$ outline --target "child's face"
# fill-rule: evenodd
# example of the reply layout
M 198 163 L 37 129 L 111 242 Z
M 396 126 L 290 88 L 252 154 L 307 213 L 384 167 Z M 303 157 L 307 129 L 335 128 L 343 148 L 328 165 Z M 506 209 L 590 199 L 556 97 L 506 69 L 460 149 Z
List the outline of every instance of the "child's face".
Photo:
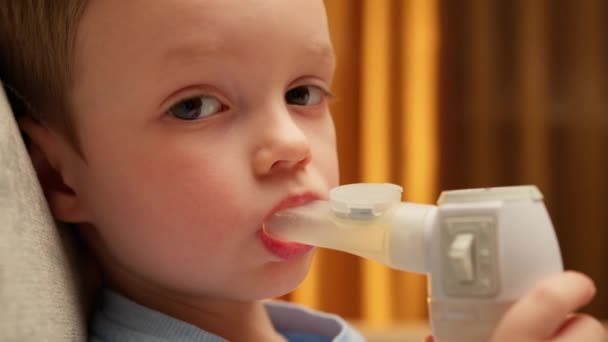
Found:
M 148 285 L 184 293 L 248 299 L 279 295 L 295 287 L 306 274 L 312 253 L 304 246 L 270 240 L 261 233 L 262 221 L 278 207 L 297 205 L 326 195 L 338 180 L 334 129 L 324 91 L 330 87 L 334 69 L 334 62 L 322 0 L 103 0 L 92 0 L 81 22 L 76 43 L 75 85 L 71 96 L 76 124 L 86 162 L 74 157 L 70 165 L 75 169 L 74 189 L 82 202 L 87 221 L 93 225 L 97 235 L 96 244 L 114 277 L 124 282 L 144 282 Z

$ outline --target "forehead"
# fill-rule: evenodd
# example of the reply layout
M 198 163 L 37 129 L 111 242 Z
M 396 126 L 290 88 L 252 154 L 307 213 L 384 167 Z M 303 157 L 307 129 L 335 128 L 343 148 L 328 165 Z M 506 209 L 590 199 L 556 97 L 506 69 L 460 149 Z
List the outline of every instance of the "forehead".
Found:
M 228 82 L 235 82 L 236 78 L 252 80 L 275 77 L 297 65 L 308 67 L 313 64 L 324 68 L 328 74 L 333 70 L 334 60 L 328 30 L 323 0 L 91 0 L 79 24 L 75 45 L 73 81 L 70 96 L 71 106 L 78 116 L 95 117 L 94 112 L 113 110 L 120 105 L 123 110 L 154 110 L 142 99 L 162 96 L 172 87 L 184 82 L 190 82 L 192 77 L 204 75 L 222 77 Z M 124 103 L 131 103 L 133 108 L 126 108 Z M 310 52 L 320 57 L 311 59 Z M 275 73 L 264 73 L 271 68 Z
M 295 41 L 303 48 L 321 54 L 332 54 L 328 32 L 325 11 L 321 0 L 123 0 L 92 0 L 80 24 L 77 42 L 77 53 L 86 57 L 86 51 L 105 54 L 118 50 L 138 55 L 159 53 L 162 58 L 180 57 L 185 54 L 240 53 L 244 50 L 276 48 L 277 42 Z

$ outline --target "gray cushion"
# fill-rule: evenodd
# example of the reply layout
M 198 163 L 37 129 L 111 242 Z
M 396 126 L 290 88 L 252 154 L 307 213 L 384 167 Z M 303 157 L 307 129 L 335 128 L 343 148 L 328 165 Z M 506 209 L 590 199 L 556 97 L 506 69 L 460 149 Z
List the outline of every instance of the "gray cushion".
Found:
M 76 268 L 78 260 L 66 230 L 59 230 L 51 216 L 22 139 L 3 90 L 0 85 L 0 341 L 86 341 L 86 319 L 80 304 Z

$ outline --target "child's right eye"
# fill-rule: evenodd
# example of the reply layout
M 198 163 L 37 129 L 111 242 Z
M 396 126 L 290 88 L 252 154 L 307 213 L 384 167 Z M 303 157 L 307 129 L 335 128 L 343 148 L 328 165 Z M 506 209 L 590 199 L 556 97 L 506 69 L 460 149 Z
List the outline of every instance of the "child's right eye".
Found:
M 222 111 L 228 108 L 220 102 L 216 97 L 206 95 L 186 99 L 172 106 L 168 111 L 168 113 L 177 118 L 183 120 L 194 120 L 201 119 Z

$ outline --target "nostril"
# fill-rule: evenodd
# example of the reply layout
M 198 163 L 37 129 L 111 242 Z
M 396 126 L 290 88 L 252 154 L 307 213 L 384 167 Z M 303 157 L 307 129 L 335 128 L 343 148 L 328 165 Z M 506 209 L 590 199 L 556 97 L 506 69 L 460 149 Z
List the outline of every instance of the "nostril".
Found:
M 270 169 L 277 169 L 281 167 L 281 165 L 286 161 L 281 160 L 277 160 L 279 161 L 275 161 L 271 166 Z
M 253 162 L 253 166 L 256 174 L 263 175 L 275 172 L 281 173 L 291 170 L 297 171 L 302 169 L 311 161 L 311 150 L 305 135 L 299 135 L 291 134 L 292 132 L 280 132 L 280 135 L 267 137 L 263 143 L 254 151 Z M 289 136 L 284 135 L 290 133 Z
M 296 169 L 303 168 L 309 163 L 310 159 L 310 155 L 307 155 L 307 156 L 298 160 L 278 160 L 274 162 L 271 166 L 271 170 L 283 170 Z
M 276 161 L 272 164 L 271 169 L 278 170 L 291 169 L 297 162 L 286 160 L 280 160 Z

